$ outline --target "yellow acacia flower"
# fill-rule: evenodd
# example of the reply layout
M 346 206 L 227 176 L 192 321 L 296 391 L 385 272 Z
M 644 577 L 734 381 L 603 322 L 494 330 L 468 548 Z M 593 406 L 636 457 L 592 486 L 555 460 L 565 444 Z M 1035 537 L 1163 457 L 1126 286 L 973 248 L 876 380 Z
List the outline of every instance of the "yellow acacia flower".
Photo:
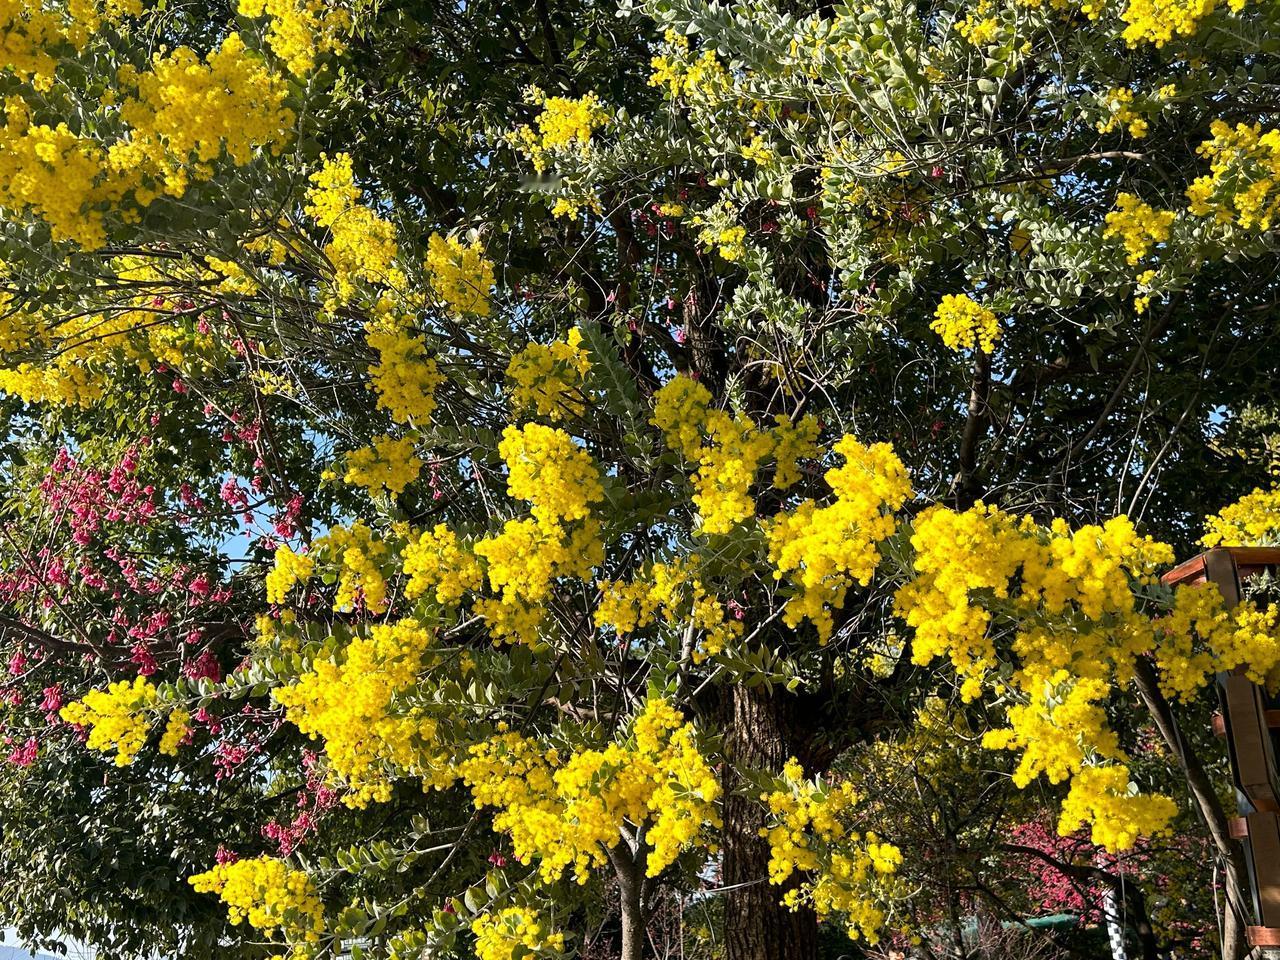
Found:
M 284 603 L 288 594 L 295 584 L 306 583 L 312 573 L 314 562 L 312 557 L 295 553 L 286 543 L 276 547 L 273 569 L 266 574 L 265 582 L 267 601 L 274 604 Z
M 1074 777 L 1058 823 L 1059 833 L 1067 837 L 1084 825 L 1091 826 L 1091 840 L 1113 853 L 1131 849 L 1140 837 L 1157 835 L 1167 831 L 1169 823 L 1177 813 L 1177 807 L 1173 800 L 1165 796 L 1136 794 L 1129 791 L 1129 769 L 1122 764 L 1086 767 Z
M 244 922 L 270 936 L 278 932 L 290 943 L 317 943 L 324 931 L 324 908 L 314 884 L 304 871 L 291 869 L 279 858 L 263 857 L 220 864 L 208 871 L 189 877 L 188 882 L 198 893 L 216 893 L 227 906 L 232 925 Z
M 606 850 L 619 842 L 624 823 L 648 827 L 647 876 L 658 876 L 684 850 L 709 844 L 708 832 L 720 825 L 716 806 L 721 790 L 711 766 L 699 751 L 694 728 L 664 699 L 651 696 L 631 726 L 630 736 L 599 749 L 580 749 L 565 757 L 507 729 L 474 747 L 459 769 L 478 807 L 495 807 L 494 829 L 510 834 L 517 857 L 525 863 L 537 859 L 541 876 L 550 883 L 571 868 L 579 883 L 588 881 L 592 869 L 607 863 Z
M 157 689 L 141 675 L 132 681 L 119 681 L 112 683 L 104 690 L 91 690 L 80 699 L 62 706 L 59 716 L 68 723 L 88 728 L 87 746 L 91 749 L 107 752 L 116 751 L 115 762 L 117 766 L 128 766 L 144 744 L 149 731 L 149 713 L 156 705 Z
M 834 451 L 846 459 L 845 465 L 828 471 L 825 477 L 835 496 L 833 504 L 821 508 L 812 500 L 805 500 L 789 512 L 779 514 L 767 529 L 770 562 L 776 579 L 788 579 L 799 591 L 786 604 L 783 621 L 794 628 L 807 619 L 815 625 L 821 643 L 829 640 L 833 626 L 832 611 L 842 607 L 847 590 L 854 582 L 868 584 L 880 559 L 876 545 L 891 535 L 898 524 L 892 514 L 913 495 L 906 468 L 888 444 L 864 445 L 848 435 L 835 444 Z
M 339 302 L 351 300 L 359 281 L 400 289 L 406 286 L 405 274 L 395 265 L 399 252 L 394 225 L 379 216 L 362 202 L 360 190 L 355 184 L 350 154 L 340 153 L 332 157 L 323 156 L 320 168 L 311 175 L 305 211 L 319 226 L 328 230 L 330 238 L 323 250 L 334 271 L 335 294 Z
M 579 98 L 548 97 L 536 87 L 529 90 L 526 99 L 542 108 L 533 126 L 524 125 L 515 130 L 512 140 L 517 149 L 532 162 L 538 173 L 547 170 L 549 156 L 561 151 L 574 150 L 582 156 L 588 152 L 593 133 L 609 121 L 609 113 L 597 94 L 589 92 Z
M 475 953 L 477 960 L 514 960 L 516 956 L 526 957 L 535 953 L 539 956 L 553 956 L 563 953 L 565 946 L 564 934 L 549 930 L 545 921 L 534 911 L 526 907 L 508 907 L 496 913 L 481 913 L 472 921 L 471 929 L 475 936 Z
M 581 348 L 582 334 L 578 328 L 573 328 L 564 340 L 545 345 L 531 343 L 512 357 L 506 369 L 508 388 L 512 408 L 518 412 L 528 411 L 555 421 L 571 416 L 581 416 L 584 408 L 582 390 L 591 365 L 587 352 Z
M 416 444 L 412 436 L 395 439 L 384 435 L 374 439 L 371 446 L 352 451 L 346 455 L 347 472 L 344 477 L 345 482 L 363 487 L 373 493 L 386 489 L 394 496 L 398 496 L 411 483 L 415 481 L 425 463 L 415 453 Z
M 1280 541 L 1280 489 L 1263 490 L 1258 488 L 1224 508 L 1218 513 L 1206 518 L 1205 533 L 1200 542 L 1206 547 L 1227 546 L 1255 546 L 1272 545 Z
M 332 660 L 319 660 L 292 684 L 273 690 L 272 697 L 285 708 L 285 715 L 304 734 L 322 741 L 330 770 L 349 787 L 342 800 L 350 807 L 360 808 L 390 799 L 392 781 L 396 775 L 427 777 L 435 781 L 438 762 L 432 746 L 437 724 L 419 708 L 403 706 L 397 697 L 416 684 L 434 640 L 432 633 L 411 620 L 371 626 L 368 637 L 356 637 Z
M 851 938 L 862 938 L 872 945 L 878 941 L 885 917 L 880 903 L 888 897 L 890 879 L 904 860 L 897 847 L 881 841 L 875 833 L 862 834 L 852 829 L 851 819 L 859 798 L 848 780 L 835 787 L 806 780 L 800 764 L 793 758 L 786 764 L 774 789 L 760 796 L 768 811 L 765 826 L 760 832 L 770 845 L 769 883 L 780 886 L 799 874 L 804 876 L 783 898 L 784 903 L 794 908 L 807 903 L 823 920 L 833 914 L 840 915 Z
M 974 301 L 965 294 L 945 295 L 936 309 L 930 329 L 941 336 L 948 347 L 955 350 L 968 349 L 979 349 L 984 353 L 990 354 L 1001 335 L 1000 324 L 994 312 Z
M 1158 211 L 1131 194 L 1122 193 L 1117 196 L 1115 210 L 1106 214 L 1103 237 L 1119 237 L 1125 246 L 1128 263 L 1132 265 L 1140 262 L 1154 246 L 1168 241 L 1176 215 L 1171 211 Z
M 444 237 L 433 233 L 429 239 L 426 266 L 432 288 L 450 314 L 457 315 L 473 314 L 479 316 L 488 316 L 491 309 L 489 293 L 495 282 L 493 263 L 484 257 L 482 247 L 478 241 L 464 245 L 456 236 Z
M 351 28 L 350 12 L 343 6 L 316 0 L 239 0 L 238 11 L 240 15 L 251 18 L 268 17 L 270 21 L 266 39 L 273 53 L 285 62 L 291 73 L 298 77 L 304 77 L 315 69 L 317 54 L 330 52 L 341 53 L 345 46 L 341 35 Z
M 1280 208 L 1280 128 L 1263 132 L 1260 124 L 1237 124 L 1234 128 L 1217 119 L 1211 125 L 1212 138 L 1200 144 L 1197 152 L 1211 162 L 1211 174 L 1196 178 L 1186 190 L 1190 212 L 1197 216 L 1213 216 L 1217 222 L 1262 231 L 1268 230 Z
M 424 426 L 429 422 L 436 406 L 435 391 L 445 381 L 436 360 L 427 355 L 423 338 L 409 335 L 401 329 L 375 325 L 367 330 L 366 341 L 379 354 L 379 362 L 369 367 L 370 386 L 378 395 L 377 404 L 380 409 L 386 409 L 397 423 Z

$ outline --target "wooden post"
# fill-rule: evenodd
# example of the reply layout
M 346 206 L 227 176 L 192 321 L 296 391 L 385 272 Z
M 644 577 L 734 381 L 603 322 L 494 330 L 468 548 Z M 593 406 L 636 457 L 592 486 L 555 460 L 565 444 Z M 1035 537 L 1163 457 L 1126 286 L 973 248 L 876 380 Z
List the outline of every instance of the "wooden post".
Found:
M 1245 929 L 1250 946 L 1257 948 L 1280 948 L 1280 772 L 1277 768 L 1277 735 L 1280 731 L 1280 710 L 1269 708 L 1265 692 L 1238 672 L 1218 674 L 1217 681 L 1222 713 L 1214 719 L 1214 730 L 1227 740 L 1240 816 L 1231 822 L 1232 835 L 1243 841 L 1248 865 L 1254 923 Z M 1215 548 L 1187 561 L 1165 575 L 1162 580 L 1168 585 L 1215 583 L 1230 606 L 1241 599 L 1241 584 L 1253 575 L 1280 567 L 1280 548 Z

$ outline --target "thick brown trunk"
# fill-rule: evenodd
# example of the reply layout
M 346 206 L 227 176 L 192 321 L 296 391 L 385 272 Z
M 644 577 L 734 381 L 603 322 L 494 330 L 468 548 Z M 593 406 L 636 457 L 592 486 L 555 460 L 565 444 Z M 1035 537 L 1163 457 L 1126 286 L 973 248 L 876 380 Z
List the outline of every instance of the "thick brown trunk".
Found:
M 758 798 L 743 795 L 732 770 L 754 768 L 779 771 L 792 754 L 804 759 L 801 727 L 791 715 L 795 701 L 779 690 L 770 695 L 763 686 L 754 688 L 738 684 L 727 691 L 725 747 L 727 758 L 724 810 L 723 853 L 723 884 L 727 889 L 725 896 L 725 939 L 727 960 L 814 960 L 817 956 L 817 922 L 811 910 L 791 911 L 780 903 L 788 887 L 768 883 L 769 843 L 758 834 L 766 821 Z

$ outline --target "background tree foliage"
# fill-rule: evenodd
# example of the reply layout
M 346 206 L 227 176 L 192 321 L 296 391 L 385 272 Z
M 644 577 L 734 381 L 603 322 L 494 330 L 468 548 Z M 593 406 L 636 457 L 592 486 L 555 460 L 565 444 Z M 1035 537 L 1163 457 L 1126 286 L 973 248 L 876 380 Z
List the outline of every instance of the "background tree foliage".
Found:
M 1083 601 L 1101 573 L 1073 570 L 1067 611 L 1011 603 L 985 583 L 964 594 L 989 616 L 993 663 L 966 674 L 966 655 L 929 659 L 894 596 L 924 579 L 926 517 L 981 517 L 983 502 L 1032 519 L 1044 545 L 1122 514 L 1183 556 L 1197 550 L 1205 516 L 1269 480 L 1276 453 L 1275 237 L 1276 4 L 964 2 L 843 4 L 651 2 L 40 4 L 2 11 L 5 123 L 0 140 L 4 458 L 0 633 L 7 763 L 0 763 L 0 921 L 43 946 L 69 935 L 122 956 L 302 955 L 814 957 L 901 950 L 931 957 L 1093 950 L 1086 933 L 1004 931 L 1000 923 L 1068 909 L 1096 929 L 1107 891 L 1122 891 L 1135 947 L 1148 956 L 1241 955 L 1243 865 L 1223 829 L 1224 759 L 1208 734 L 1206 677 L 1225 663 L 1265 672 L 1276 663 L 1274 613 L 1232 651 L 1197 623 L 1131 648 L 1121 632 L 1130 612 L 1148 629 L 1182 600 L 1148 582 L 1141 545 L 1091 528 L 1080 540 L 1126 587 L 1098 616 Z M 794 613 L 800 574 L 771 550 L 771 533 L 807 499 L 860 512 L 825 549 L 870 550 L 868 576 L 837 569 L 821 585 L 830 629 Z M 559 795 L 614 804 L 630 769 L 647 770 L 635 805 L 563 875 L 547 863 L 596 824 L 530 788 L 549 819 L 494 820 L 544 768 L 564 771 Z M 1017 779 L 1019 754 L 982 747 L 1030 702 L 1083 758 L 1069 777 Z M 1070 777 L 1121 764 L 1124 811 L 1055 834 Z M 91 692 L 141 676 L 153 696 L 100 723 L 74 712 Z M 1022 636 L 1041 628 L 1069 649 L 1064 674 L 1036 687 Z M 1246 502 L 1224 542 L 1272 542 L 1278 506 L 1265 494 Z M 1092 677 L 1092 635 L 1114 659 L 1085 721 L 1057 714 Z M 1167 829 L 1135 843 L 1109 843 L 1109 821 L 1165 826 L 1142 803 L 1174 800 Z M 353 723 L 300 730 L 302 688 Z M 499 605 L 498 567 L 546 592 Z M 246 863 L 264 865 L 238 919 L 234 879 Z M 663 583 L 664 601 L 620 599 L 616 584 Z M 990 558 L 960 540 L 942 545 L 975 569 Z M 1223 938 L 1213 908 L 1215 869 L 1225 877 Z M 1149 711 L 1179 724 L 1163 745 Z M 531 540 L 500 559 L 504 530 Z M 521 845 L 525 823 L 559 838 Z M 1035 574 L 1020 567 L 1005 585 L 1016 594 Z M 826 471 L 851 464 L 847 494 Z

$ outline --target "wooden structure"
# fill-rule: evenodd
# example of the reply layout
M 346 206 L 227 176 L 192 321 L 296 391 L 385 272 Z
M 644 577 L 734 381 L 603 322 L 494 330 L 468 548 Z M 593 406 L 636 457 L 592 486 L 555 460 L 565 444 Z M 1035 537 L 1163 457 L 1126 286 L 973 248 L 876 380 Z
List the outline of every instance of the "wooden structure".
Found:
M 1235 784 L 1239 816 L 1231 822 L 1231 835 L 1244 842 L 1253 902 L 1254 924 L 1245 931 L 1252 947 L 1280 947 L 1280 771 L 1277 766 L 1277 755 L 1280 751 L 1280 703 L 1237 671 L 1217 675 L 1221 712 L 1214 717 L 1214 731 L 1227 739 Z M 1169 585 L 1211 582 L 1217 585 L 1230 606 L 1240 601 L 1244 581 L 1266 571 L 1280 572 L 1280 548 L 1214 548 L 1174 568 L 1161 579 Z

